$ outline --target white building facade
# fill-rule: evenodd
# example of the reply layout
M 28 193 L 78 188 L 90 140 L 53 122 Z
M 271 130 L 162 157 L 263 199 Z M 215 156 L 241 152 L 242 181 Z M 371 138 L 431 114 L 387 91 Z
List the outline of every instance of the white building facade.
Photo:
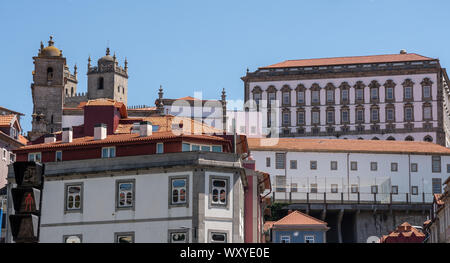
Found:
M 274 128 L 280 137 L 336 138 L 422 141 L 427 141 L 445 145 L 443 106 L 443 88 L 446 84 L 444 76 L 445 69 L 440 68 L 439 60 L 405 52 L 395 55 L 386 55 L 321 59 L 311 59 L 287 61 L 258 69 L 242 78 L 245 84 L 245 101 L 253 103 L 246 109 L 262 111 L 264 116 L 263 129 L 269 130 Z

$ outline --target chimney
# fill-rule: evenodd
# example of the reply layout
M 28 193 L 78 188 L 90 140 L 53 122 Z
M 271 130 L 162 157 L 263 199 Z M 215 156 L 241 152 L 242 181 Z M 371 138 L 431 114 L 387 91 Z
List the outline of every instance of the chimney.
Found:
M 72 142 L 73 138 L 73 132 L 71 127 L 67 127 L 62 129 L 62 142 L 64 143 L 68 143 Z
M 140 122 L 139 130 L 140 134 L 140 137 L 146 137 L 152 135 L 152 126 L 150 122 L 148 121 L 144 121 Z
M 96 124 L 94 127 L 94 140 L 102 140 L 106 138 L 107 136 L 107 125 L 105 124 Z
M 44 143 L 49 143 L 56 142 L 56 138 L 54 134 L 46 134 L 44 139 Z
M 400 54 L 407 54 L 407 51 L 405 49 L 401 49 L 400 52 Z

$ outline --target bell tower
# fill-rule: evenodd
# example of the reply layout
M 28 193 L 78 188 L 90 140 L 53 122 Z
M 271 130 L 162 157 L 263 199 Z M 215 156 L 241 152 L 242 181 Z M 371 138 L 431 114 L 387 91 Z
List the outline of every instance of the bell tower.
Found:
M 32 131 L 29 132 L 29 139 L 33 141 L 43 135 L 56 132 L 61 130 L 63 106 L 64 104 L 64 97 L 76 93 L 77 80 L 75 75 L 71 74 L 66 64 L 66 58 L 62 56 L 62 51 L 54 46 L 53 38 L 51 35 L 46 48 L 42 42 L 37 56 L 33 57 L 34 62 L 33 81 L 31 85 L 33 103 L 32 126 Z
M 97 63 L 97 66 L 91 66 L 91 58 L 88 59 L 88 98 L 89 100 L 93 99 L 104 98 L 112 99 L 127 104 L 128 80 L 128 63 L 126 58 L 123 67 L 119 66 L 115 53 L 111 57 L 109 47 L 106 50 L 106 55 L 100 58 Z

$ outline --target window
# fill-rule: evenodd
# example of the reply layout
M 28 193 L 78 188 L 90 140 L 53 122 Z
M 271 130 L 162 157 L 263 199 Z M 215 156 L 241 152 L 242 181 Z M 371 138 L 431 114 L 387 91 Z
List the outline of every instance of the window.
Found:
M 334 101 L 334 90 L 327 90 L 326 92 L 327 102 L 329 103 Z
M 371 188 L 371 193 L 373 194 L 377 194 L 378 192 L 378 186 L 376 185 L 372 185 Z
M 210 237 L 210 242 L 213 243 L 227 243 L 227 235 L 226 233 L 216 232 L 211 232 Z
M 334 123 L 334 111 L 327 111 L 327 123 L 330 124 Z
M 377 171 L 377 162 L 371 162 L 370 165 L 370 170 L 373 171 Z
M 337 170 L 337 165 L 338 165 L 337 161 L 331 161 L 330 164 L 330 169 L 333 170 Z
M 450 173 L 450 164 L 447 164 L 447 173 Z M 12 159 L 12 158 L 11 157 L 11 159 Z
M 83 186 L 82 184 L 79 184 L 75 185 L 66 185 L 66 211 L 81 211 L 82 207 L 82 192 Z
M 157 143 L 156 148 L 156 152 L 157 154 L 161 154 L 164 153 L 164 144 L 162 143 Z M 202 150 L 203 152 L 203 147 L 205 146 L 202 146 Z
M 281 236 L 280 239 L 280 243 L 290 243 L 290 236 Z
M 404 90 L 405 94 L 404 92 L 404 98 L 407 99 L 412 99 L 412 87 L 405 87 Z
M 28 161 L 35 162 L 41 162 L 41 154 L 40 152 L 38 153 L 29 153 L 28 156 Z
M 389 100 L 393 100 L 394 98 L 394 88 L 392 87 L 387 87 L 386 90 L 386 99 Z
M 331 193 L 338 193 L 338 185 L 336 184 L 331 184 Z
M 200 151 L 200 146 L 198 145 L 192 145 L 191 148 L 192 151 Z
M 254 93 L 253 96 L 254 100 L 257 106 L 258 105 L 260 104 L 261 97 L 261 93 Z
M 305 123 L 305 113 L 306 112 L 300 111 L 298 112 L 297 113 L 298 118 L 297 121 L 298 119 L 298 124 L 300 125 L 304 125 Z
M 82 239 L 82 235 L 78 234 L 79 235 L 70 235 L 64 236 L 64 243 L 81 243 Z
M 211 188 L 212 198 L 211 203 L 215 205 L 220 205 L 222 206 L 227 205 L 227 197 L 228 193 L 227 184 L 228 184 L 227 179 L 222 179 L 212 178 L 211 183 Z
M 274 92 L 270 92 L 269 94 L 268 92 L 268 105 L 270 106 L 276 99 L 276 94 Z
M 351 193 L 358 193 L 359 192 L 359 188 L 358 185 L 354 184 L 352 184 L 351 187 Z
M 378 88 L 371 88 L 371 100 L 378 100 Z
M 386 108 L 386 117 L 387 121 L 393 121 L 395 120 L 394 117 L 395 119 L 394 108 L 392 107 L 388 107 L 390 108 Z
M 309 235 L 304 237 L 305 243 L 315 243 L 315 239 L 314 236 Z
M 135 192 L 135 182 L 134 180 L 128 181 L 117 181 L 116 184 L 117 193 L 116 206 L 118 208 L 133 208 L 134 206 Z
M 291 192 L 297 192 L 298 190 L 297 183 L 291 183 Z
M 278 175 L 277 177 L 276 175 L 276 192 L 285 192 L 286 190 L 286 176 L 282 175 Z
M 62 161 L 62 151 L 56 151 L 55 155 L 56 157 L 55 158 L 56 160 L 54 161 L 58 162 Z
M 320 122 L 320 112 L 318 111 L 312 111 L 312 124 L 319 124 Z
M 348 89 L 343 89 L 342 92 L 342 103 L 348 103 L 349 101 L 349 94 Z
M 53 72 L 53 68 L 49 67 L 47 70 L 47 81 L 49 81 L 53 80 L 53 75 L 54 77 Z
M 310 161 L 310 169 L 313 170 L 317 170 L 317 161 Z
M 174 178 L 170 179 L 171 181 L 171 203 L 172 205 L 185 204 L 187 203 L 187 178 L 185 177 L 183 178 Z
M 129 232 L 131 233 L 115 233 L 115 243 L 134 243 L 134 232 Z
M 423 94 L 424 98 L 431 98 L 431 86 L 423 86 Z
M 98 89 L 104 89 L 104 81 L 103 77 L 100 77 L 98 80 Z
M 441 171 L 441 157 L 439 156 L 432 156 L 432 172 L 435 173 L 440 173 Z
M 10 162 L 15 162 L 16 158 L 16 155 L 14 153 L 10 152 L 10 155 L 9 159 L 10 157 Z
M 284 169 L 286 168 L 285 163 L 285 153 L 276 153 L 276 169 Z
M 2 159 L 5 160 L 6 160 L 7 152 L 7 150 L 5 149 L 3 149 L 2 154 Z
M 283 125 L 290 125 L 290 112 L 283 112 Z
M 412 186 L 411 189 L 411 194 L 414 195 L 418 195 L 418 186 Z
M 411 172 L 417 172 L 418 170 L 418 164 L 416 163 L 411 163 Z
M 391 171 L 396 172 L 398 171 L 398 163 L 391 163 Z
M 106 147 L 102 148 L 102 158 L 114 158 L 115 156 L 115 147 Z
M 187 152 L 190 151 L 190 144 L 186 143 L 183 143 L 182 146 L 182 150 L 183 152 Z
M 312 103 L 316 104 L 320 103 L 319 91 L 317 90 L 312 90 L 311 93 L 312 98 L 311 101 Z
M 362 109 L 357 109 L 356 112 L 356 121 L 359 122 L 363 122 L 364 120 L 364 110 Z
M 342 110 L 341 113 L 342 117 L 341 118 L 341 122 L 344 123 L 349 123 L 349 110 Z
M 222 146 L 212 146 L 212 152 L 222 152 Z
M 317 193 L 318 192 L 318 188 L 317 184 L 311 184 L 310 187 L 310 193 Z
M 363 101 L 364 99 L 364 90 L 362 88 L 358 88 L 357 90 L 356 88 L 356 101 Z
M 378 116 L 379 112 L 378 109 L 374 108 L 375 109 L 371 109 L 371 121 L 374 122 L 378 122 L 379 118 L 378 119 L 379 115 Z
M 432 107 L 429 105 L 425 106 L 423 108 L 423 119 L 427 120 L 432 119 Z
M 291 160 L 290 163 L 290 169 L 297 169 L 297 160 Z
M 266 157 L 266 167 L 270 167 L 271 165 L 271 158 L 270 157 Z
M 356 171 L 357 169 L 357 162 L 355 161 L 353 161 L 349 164 L 351 164 L 351 169 L 352 171 Z
M 298 99 L 297 103 L 300 104 L 304 104 L 305 102 L 305 92 L 303 91 L 298 91 L 297 94 L 297 99 Z
M 406 107 L 404 108 L 405 114 L 405 121 L 413 121 L 413 108 L 411 107 Z
M 397 195 L 398 193 L 398 186 L 397 185 L 393 185 L 392 187 L 391 185 L 391 192 L 393 195 Z
M 432 193 L 435 194 L 441 194 L 442 192 L 442 182 L 441 178 L 432 178 Z
M 189 242 L 188 237 L 188 232 L 186 231 L 170 231 L 169 234 L 169 243 L 187 243 Z
M 283 105 L 289 105 L 290 103 L 290 93 L 288 92 L 284 92 L 282 93 L 283 99 Z

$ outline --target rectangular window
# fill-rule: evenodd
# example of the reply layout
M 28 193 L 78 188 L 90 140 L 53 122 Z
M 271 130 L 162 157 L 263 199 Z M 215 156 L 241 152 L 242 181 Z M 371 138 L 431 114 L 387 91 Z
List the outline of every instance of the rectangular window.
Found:
M 317 193 L 318 191 L 318 189 L 317 184 L 311 184 L 310 187 L 310 193 Z
M 227 204 L 228 186 L 228 182 L 226 179 L 222 179 L 212 178 L 211 181 L 211 190 L 212 196 L 211 203 L 215 205 L 226 206 Z
M 311 93 L 312 97 L 312 103 L 317 103 L 321 102 L 319 100 L 319 91 L 315 90 L 314 89 Z
M 297 169 L 297 160 L 291 160 L 290 163 L 290 169 Z
M 372 185 L 371 188 L 371 193 L 373 194 L 377 194 L 378 192 L 378 186 L 376 185 Z
M 397 195 L 398 193 L 398 186 L 397 185 L 393 185 L 391 188 L 391 192 L 393 195 Z
M 212 152 L 222 152 L 222 146 L 212 146 Z
M 302 112 L 297 112 L 298 116 L 298 124 L 300 125 L 304 125 L 305 123 L 305 112 L 301 111 Z
M 379 117 L 378 113 L 379 113 L 378 109 L 372 109 L 371 112 L 372 113 L 371 116 L 373 122 L 377 122 L 379 120 L 378 115 Z
M 327 98 L 327 102 L 333 102 L 334 100 L 334 90 L 327 90 L 326 93 Z
M 127 181 L 117 181 L 116 184 L 117 190 L 116 195 L 117 193 L 117 200 L 116 198 L 117 203 L 116 207 L 119 208 L 133 208 L 134 206 L 135 192 L 135 185 L 134 180 L 131 180 Z
M 268 104 L 271 105 L 276 99 L 276 94 L 273 92 L 269 93 L 268 94 Z
M 317 161 L 310 161 L 310 169 L 313 170 L 317 170 Z
M 450 173 L 450 164 L 447 164 L 447 173 Z
M 171 191 L 170 189 L 171 195 L 171 200 L 170 204 L 173 205 L 187 204 L 187 178 L 185 177 L 183 178 L 171 178 L 170 180 L 171 184 Z
M 288 92 L 283 92 L 283 104 L 285 105 L 289 105 L 290 103 L 290 93 Z
M 356 110 L 356 121 L 359 122 L 363 122 L 364 120 L 364 111 L 363 109 L 360 109 Z
M 308 235 L 309 236 L 305 236 L 304 239 L 305 243 L 315 243 L 315 239 L 314 236 Z
M 387 89 L 386 87 L 386 99 L 391 100 L 395 99 L 394 98 L 394 89 L 392 87 L 388 87 Z
M 351 193 L 358 193 L 359 192 L 359 188 L 358 185 L 354 184 L 352 184 L 351 187 Z
M 298 190 L 298 188 L 297 183 L 291 183 L 291 192 L 297 192 Z
M 412 186 L 411 189 L 411 194 L 414 195 L 418 195 L 418 186 Z
M 116 156 L 115 151 L 115 147 L 105 147 L 103 148 L 102 149 L 102 158 L 114 158 Z
M 203 151 L 207 152 L 211 151 L 211 146 L 207 146 L 203 145 L 202 147 L 201 145 L 201 151 Z
M 266 157 L 266 167 L 270 167 L 271 165 L 271 158 L 270 157 Z
M 276 153 L 276 169 L 284 169 L 286 168 L 285 163 L 285 153 Z
M 255 102 L 258 106 L 260 103 L 261 97 L 261 93 L 254 93 L 253 96 Z
M 356 89 L 356 100 L 359 101 L 363 101 L 364 99 L 364 90 L 362 89 Z
M 304 91 L 299 91 L 297 92 L 298 100 L 298 104 L 304 104 L 305 102 L 304 93 L 305 95 Z
M 191 150 L 190 149 L 191 145 L 188 143 L 183 143 L 182 146 L 182 150 L 183 152 L 187 152 Z
M 285 192 L 286 190 L 286 176 L 282 175 L 278 175 L 277 177 L 276 175 L 276 192 Z
M 331 193 L 338 193 L 338 185 L 336 184 L 331 184 Z
M 432 119 L 432 110 L 431 106 L 424 106 L 423 111 L 424 116 L 422 117 L 425 119 Z
M 424 86 L 423 88 L 423 92 L 424 98 L 430 98 L 431 96 L 431 86 Z
M 337 161 L 331 161 L 330 164 L 330 169 L 333 170 L 337 170 L 337 165 L 338 165 Z
M 213 243 L 227 243 L 227 235 L 226 233 L 216 232 L 211 232 L 210 237 L 210 242 Z
M 345 90 L 342 90 L 342 102 L 344 103 L 348 103 L 349 99 L 349 94 L 347 89 L 343 89 Z
M 407 99 L 411 99 L 412 97 L 412 87 L 405 87 L 404 90 L 405 91 L 404 98 Z
M 327 123 L 330 124 L 334 123 L 334 111 L 327 111 Z
M 442 182 L 441 178 L 432 178 L 432 193 L 435 194 L 441 194 L 442 192 Z
M 439 156 L 432 156 L 432 172 L 435 173 L 440 173 L 441 171 L 441 157 Z
M 391 163 L 391 171 L 396 172 L 398 171 L 398 163 Z
M 320 113 L 317 111 L 313 111 L 312 114 L 312 124 L 319 124 L 320 120 Z
M 371 99 L 373 100 L 377 100 L 378 98 L 378 88 L 372 88 L 371 91 Z
M 83 190 L 82 192 L 83 187 L 81 183 L 76 185 L 66 185 L 66 190 L 65 188 L 66 194 L 66 207 L 65 211 L 81 211 L 82 207 L 82 196 Z
M 200 151 L 200 146 L 198 145 L 192 145 L 191 148 L 192 151 Z
M 156 152 L 157 154 L 161 154 L 164 153 L 164 144 L 162 143 L 157 143 L 156 148 Z
M 347 110 L 342 110 L 342 115 L 341 119 L 342 118 L 341 122 L 344 123 L 349 123 L 349 111 Z
M 39 162 L 43 161 L 41 159 L 41 153 L 29 153 L 28 156 L 28 161 L 35 162 Z
M 288 112 L 283 112 L 283 125 L 290 125 L 290 113 Z
M 188 232 L 186 231 L 172 231 L 174 232 L 169 232 L 169 243 L 187 243 L 189 242 L 188 237 Z
M 405 120 L 408 121 L 412 121 L 413 119 L 413 111 L 411 107 L 406 107 L 405 110 Z
M 62 161 L 62 151 L 56 151 L 55 154 L 55 161 L 58 162 Z
M 394 121 L 394 109 L 392 108 L 387 108 L 386 111 L 386 115 L 387 121 Z
M 290 236 L 281 236 L 280 239 L 280 243 L 290 243 Z
M 134 232 L 130 232 L 128 233 L 115 233 L 115 243 L 134 243 Z
M 411 163 L 411 172 L 417 172 L 418 170 L 418 164 L 416 163 Z
M 352 171 L 356 171 L 357 169 L 357 162 L 355 161 L 353 161 L 349 164 L 351 164 L 351 169 Z
M 377 162 L 371 162 L 370 167 L 371 171 L 377 171 Z

